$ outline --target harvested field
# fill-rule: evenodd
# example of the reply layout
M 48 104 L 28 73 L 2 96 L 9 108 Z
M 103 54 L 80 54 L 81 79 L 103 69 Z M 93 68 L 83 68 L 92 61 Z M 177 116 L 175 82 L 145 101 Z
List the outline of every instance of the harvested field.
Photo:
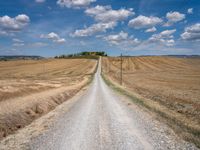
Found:
M 147 107 L 157 112 L 161 115 L 168 119 L 169 125 L 171 119 L 171 125 L 175 125 L 177 123 L 178 127 L 173 128 L 179 128 L 179 132 L 183 132 L 184 128 L 185 128 L 186 133 L 180 133 L 188 139 L 191 140 L 196 138 L 196 143 L 200 141 L 200 75 L 200 59 L 181 58 L 169 57 L 162 57 L 156 56 L 152 57 L 124 57 L 123 60 L 122 71 L 123 69 L 123 84 L 122 88 L 131 93 L 135 96 L 139 98 Z M 115 83 L 120 84 L 120 58 L 109 57 L 107 58 L 103 58 L 103 74 L 109 79 Z M 190 133 L 196 137 L 190 137 Z
M 14 61 L 0 62 L 0 139 L 8 135 L 30 123 L 35 119 L 55 108 L 55 107 L 68 99 L 74 95 L 91 80 L 93 74 L 94 74 L 96 66 L 96 61 L 89 59 L 48 59 L 44 60 L 20 60 Z

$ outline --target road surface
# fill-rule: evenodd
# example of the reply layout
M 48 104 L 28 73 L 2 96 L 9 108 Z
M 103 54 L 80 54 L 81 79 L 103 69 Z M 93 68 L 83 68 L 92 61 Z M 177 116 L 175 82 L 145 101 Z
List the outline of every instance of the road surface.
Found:
M 88 89 L 78 99 L 69 110 L 66 111 L 54 124 L 47 132 L 31 139 L 28 145 L 28 149 L 37 150 L 149 150 L 181 149 L 179 150 L 188 149 L 197 149 L 194 145 L 186 142 L 175 135 L 173 131 L 164 124 L 155 119 L 151 114 L 137 106 L 124 101 L 125 97 L 121 96 L 108 87 L 103 80 L 100 74 L 101 70 L 101 63 L 98 68 L 93 81 Z M 16 136 L 15 140 L 20 140 L 20 138 Z M 17 141 L 13 141 L 18 143 Z

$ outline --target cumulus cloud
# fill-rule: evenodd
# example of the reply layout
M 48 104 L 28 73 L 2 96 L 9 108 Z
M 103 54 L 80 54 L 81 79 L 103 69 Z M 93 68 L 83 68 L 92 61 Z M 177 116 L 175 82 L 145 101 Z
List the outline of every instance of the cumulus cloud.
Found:
M 150 28 L 144 31 L 147 32 L 154 32 L 158 30 L 154 27 L 153 27 L 151 28 Z
M 45 34 L 40 35 L 40 38 L 49 39 L 53 41 L 53 42 L 60 43 L 64 43 L 67 41 L 63 38 L 62 38 L 57 34 L 53 32 L 50 33 L 45 35 Z
M 105 32 L 109 29 L 112 29 L 117 25 L 118 21 L 122 21 L 128 18 L 129 16 L 134 15 L 133 9 L 124 9 L 114 10 L 109 6 L 101 6 L 97 5 L 97 6 L 89 8 L 86 9 L 85 12 L 87 15 L 93 17 L 97 23 L 94 24 L 90 26 L 83 29 L 79 29 L 77 30 L 72 34 L 70 34 L 74 37 L 82 37 L 91 36 L 97 33 L 101 32 Z
M 166 14 L 166 17 L 168 20 L 166 24 L 163 25 L 166 26 L 171 26 L 171 25 L 184 19 L 185 19 L 185 14 L 181 14 L 181 13 L 174 11 L 176 12 L 171 12 L 173 11 L 169 12 Z
M 200 23 L 197 23 L 193 25 L 185 28 L 184 33 L 181 34 L 181 38 L 184 40 L 193 41 L 200 41 Z
M 90 16 L 94 17 L 95 20 L 99 22 L 108 22 L 121 21 L 126 19 L 130 16 L 136 14 L 133 11 L 133 9 L 126 9 L 122 8 L 118 10 L 114 10 L 109 6 L 101 6 L 97 5 L 96 7 L 89 8 L 85 10 L 85 13 Z
M 163 44 L 167 46 L 172 46 L 176 43 L 175 42 L 173 38 L 175 37 L 173 37 L 173 33 L 177 32 L 176 31 L 176 29 L 172 29 L 174 30 L 167 30 L 163 31 L 158 34 L 153 34 L 149 39 L 150 42 L 154 42 L 158 43 L 156 42 Z
M 154 26 L 162 23 L 163 21 L 163 20 L 157 17 L 152 16 L 148 17 L 140 15 L 140 16 L 137 17 L 129 21 L 128 25 L 130 26 L 128 27 L 132 27 L 136 29 L 145 28 L 153 27 Z
M 116 44 L 117 45 L 123 41 L 128 39 L 128 33 L 126 33 L 122 31 L 118 34 L 110 35 L 109 35 L 103 39 L 105 39 L 105 40 L 112 44 Z
M 58 5 L 62 7 L 73 8 L 78 8 L 85 7 L 90 5 L 90 3 L 97 1 L 95 0 L 58 0 L 57 3 Z
M 76 30 L 72 35 L 72 36 L 77 37 L 84 37 L 93 35 L 100 32 L 106 32 L 107 29 L 112 29 L 118 24 L 115 22 L 101 23 L 102 22 L 95 24 L 93 24 L 93 25 L 89 27 L 84 29 Z
M 188 14 L 193 14 L 193 8 L 189 8 L 187 11 Z
M 13 38 L 12 41 L 14 42 L 23 43 L 25 41 L 15 38 Z
M 40 3 L 42 3 L 46 1 L 47 0 L 35 0 L 35 2 Z
M 102 38 L 112 45 L 120 45 L 127 44 L 125 45 L 129 44 L 134 45 L 139 43 L 139 40 L 136 38 L 130 37 L 128 34 L 128 33 L 121 31 L 120 33 L 116 34 L 109 35 L 105 37 Z
M 0 17 L 0 28 L 1 32 L 7 33 L 10 32 L 14 32 L 22 30 L 30 21 L 30 19 L 27 15 L 23 14 L 21 14 L 17 16 L 13 18 L 12 18 L 6 15 L 2 17 Z

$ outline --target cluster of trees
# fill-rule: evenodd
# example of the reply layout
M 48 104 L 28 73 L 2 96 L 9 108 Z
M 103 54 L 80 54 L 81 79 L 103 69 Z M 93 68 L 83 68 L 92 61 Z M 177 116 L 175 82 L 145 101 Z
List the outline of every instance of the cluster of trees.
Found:
M 65 55 L 55 56 L 55 58 L 91 58 L 101 56 L 107 56 L 107 54 L 103 51 L 99 51 L 93 52 L 86 51 L 78 53 L 77 53 Z

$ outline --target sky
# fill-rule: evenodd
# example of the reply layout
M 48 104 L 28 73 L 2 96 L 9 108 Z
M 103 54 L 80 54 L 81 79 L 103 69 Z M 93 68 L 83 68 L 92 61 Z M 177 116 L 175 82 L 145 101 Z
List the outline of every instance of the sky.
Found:
M 122 53 L 126 55 L 191 55 L 196 54 L 200 55 L 200 0 L 5 0 L 0 0 L 0 55 L 38 55 L 47 57 L 51 57 L 56 55 L 76 53 L 83 51 L 104 51 L 111 55 L 116 56 Z

